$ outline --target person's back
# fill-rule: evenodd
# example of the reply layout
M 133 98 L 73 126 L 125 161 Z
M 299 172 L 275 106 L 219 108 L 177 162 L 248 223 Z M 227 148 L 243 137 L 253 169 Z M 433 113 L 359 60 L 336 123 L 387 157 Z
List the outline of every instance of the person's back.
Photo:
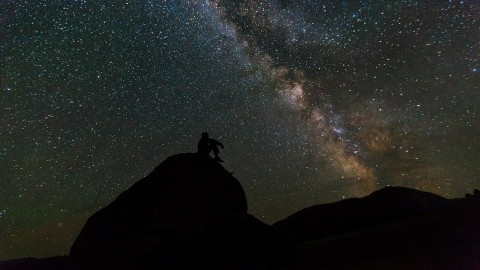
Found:
M 202 136 L 198 143 L 198 152 L 201 153 L 210 154 L 208 153 L 212 150 L 209 147 L 209 138 L 207 137 Z

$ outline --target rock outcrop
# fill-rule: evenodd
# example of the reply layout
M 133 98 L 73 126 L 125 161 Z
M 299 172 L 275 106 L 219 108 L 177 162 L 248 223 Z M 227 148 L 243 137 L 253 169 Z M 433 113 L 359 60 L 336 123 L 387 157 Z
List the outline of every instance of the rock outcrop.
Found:
M 247 213 L 247 203 L 243 189 L 237 180 L 217 162 L 207 155 L 194 153 L 171 156 L 162 163 L 149 175 L 136 183 L 110 204 L 90 217 L 71 249 L 70 256 L 77 264 L 89 269 L 199 269 L 268 269 L 283 266 L 287 257 L 288 247 L 270 227 Z

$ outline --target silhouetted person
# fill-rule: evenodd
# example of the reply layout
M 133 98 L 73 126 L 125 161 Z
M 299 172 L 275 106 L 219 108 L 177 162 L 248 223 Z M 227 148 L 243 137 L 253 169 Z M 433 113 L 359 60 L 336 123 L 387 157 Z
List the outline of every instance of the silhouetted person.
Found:
M 218 156 L 219 150 L 217 146 L 218 144 L 223 150 L 224 148 L 223 144 L 218 141 L 214 139 L 209 138 L 209 136 L 207 132 L 203 132 L 201 138 L 198 143 L 198 152 L 200 153 L 204 153 L 208 155 L 212 149 L 215 156 L 215 158 L 214 159 L 219 162 L 223 162 L 223 160 Z

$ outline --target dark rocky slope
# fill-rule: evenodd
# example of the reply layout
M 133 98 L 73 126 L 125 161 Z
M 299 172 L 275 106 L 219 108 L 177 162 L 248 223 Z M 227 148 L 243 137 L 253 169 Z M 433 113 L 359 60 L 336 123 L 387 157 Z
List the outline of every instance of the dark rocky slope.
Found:
M 353 198 L 329 204 L 318 205 L 306 208 L 273 225 L 278 230 L 295 242 L 302 242 L 325 238 L 343 234 L 360 229 L 364 229 L 384 223 L 424 213 L 437 208 L 444 207 L 453 201 L 431 193 L 400 187 L 386 187 L 362 198 Z
M 288 259 L 286 245 L 270 227 L 247 213 L 247 203 L 243 189 L 237 180 L 218 163 L 206 155 L 205 154 L 181 154 L 170 157 L 161 164 L 149 175 L 135 184 L 121 195 L 112 203 L 92 216 L 85 225 L 72 247 L 70 255 L 72 259 L 90 269 L 158 269 L 167 267 L 173 269 L 199 268 L 204 269 L 262 269 L 281 268 L 288 264 L 284 259 Z
M 299 256 L 297 269 L 389 269 L 396 270 L 407 269 L 436 270 L 440 269 L 451 270 L 473 270 L 480 269 L 480 195 L 477 191 L 477 195 L 453 201 L 451 204 L 419 214 L 374 225 L 370 227 L 352 231 L 348 233 L 318 240 L 301 242 L 296 245 Z

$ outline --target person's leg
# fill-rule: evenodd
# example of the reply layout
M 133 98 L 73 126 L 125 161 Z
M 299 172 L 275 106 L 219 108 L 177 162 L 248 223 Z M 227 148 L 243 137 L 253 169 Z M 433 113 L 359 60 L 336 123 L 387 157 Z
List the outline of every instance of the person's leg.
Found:
M 215 160 L 217 160 L 219 162 L 223 162 L 223 160 L 218 156 L 219 150 L 217 146 L 218 145 L 213 145 L 212 148 L 215 158 Z
M 219 150 L 217 146 L 218 145 L 212 145 L 212 150 L 216 158 L 218 156 Z

